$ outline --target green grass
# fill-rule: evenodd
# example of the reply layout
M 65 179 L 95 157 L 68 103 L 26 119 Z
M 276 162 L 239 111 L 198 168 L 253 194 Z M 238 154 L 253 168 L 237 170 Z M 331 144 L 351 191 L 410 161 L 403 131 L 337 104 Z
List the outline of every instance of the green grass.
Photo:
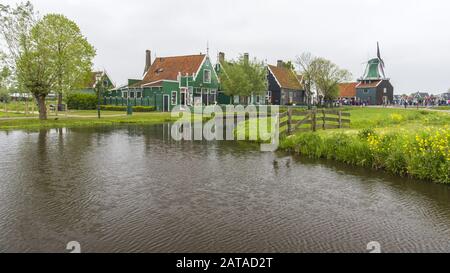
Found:
M 25 111 L 26 107 L 26 102 L 22 101 L 9 101 L 6 106 L 9 112 L 10 111 Z M 46 102 L 47 106 L 51 104 L 55 105 L 56 104 L 56 100 L 47 100 Z M 28 109 L 30 112 L 33 108 L 33 101 L 29 101 L 31 102 L 28 102 Z M 0 106 L 0 111 L 3 111 L 5 106 L 4 103 L 1 103 Z M 34 105 L 34 109 L 36 112 L 38 108 L 37 105 Z
M 62 113 L 57 117 L 51 116 L 46 120 L 42 121 L 37 118 L 27 119 L 12 119 L 4 120 L 0 119 L 0 130 L 25 129 L 56 128 L 67 127 L 79 127 L 102 126 L 125 124 L 155 124 L 174 121 L 171 117 L 169 113 L 153 112 L 151 113 L 135 113 L 131 116 L 108 117 L 107 115 L 102 115 L 101 119 L 93 117 L 65 117 Z
M 340 161 L 348 164 L 384 170 L 399 176 L 407 176 L 439 183 L 450 183 L 450 131 L 449 127 L 450 121 L 450 114 L 445 112 L 411 109 L 369 108 L 355 108 L 346 109 L 351 113 L 351 125 L 349 129 L 322 130 L 306 133 L 297 133 L 282 140 L 281 145 L 282 149 L 294 151 L 305 156 L 316 158 L 325 158 Z
M 380 128 L 394 126 L 421 126 L 425 125 L 428 126 L 433 125 L 438 126 L 450 124 L 450 116 L 448 113 L 424 110 L 422 109 L 403 109 L 381 108 L 367 108 L 354 107 L 345 109 L 351 113 L 351 128 L 355 129 L 370 128 Z
M 306 132 L 298 132 L 291 136 L 281 139 L 280 148 L 298 153 L 307 157 L 332 159 L 352 165 L 383 170 L 399 176 L 406 176 L 438 183 L 450 183 L 450 114 L 446 112 L 432 111 L 421 109 L 403 109 L 360 107 L 353 107 L 342 109 L 351 113 L 351 121 L 350 128 L 343 129 L 321 130 Z M 258 131 L 256 122 L 245 121 L 240 123 L 236 129 L 235 136 L 239 133 L 244 134 L 247 140 L 256 140 L 249 138 L 250 134 Z M 262 141 L 258 132 L 257 141 Z M 310 125 L 305 125 L 301 128 L 310 128 Z M 288 119 L 283 117 L 282 121 Z
M 396 131 L 400 130 L 405 131 L 413 131 L 427 127 L 441 127 L 450 124 L 450 114 L 445 112 L 411 109 L 376 108 L 366 107 L 347 107 L 340 109 L 351 114 L 350 119 L 351 121 L 349 129 L 323 130 L 318 130 L 317 134 L 327 134 L 336 131 L 344 131 L 350 133 L 357 133 L 359 129 L 371 128 L 375 128 L 382 131 Z M 248 130 L 249 125 L 247 120 L 244 125 L 240 124 L 237 129 L 240 130 Z M 294 121 L 303 119 L 303 116 L 293 116 Z M 306 124 L 299 128 L 310 128 L 310 125 Z M 279 129 L 284 130 L 285 126 Z M 284 118 L 281 121 L 288 119 Z M 254 130 L 254 128 L 249 129 Z
M 69 110 L 67 113 L 68 115 L 85 116 L 97 116 L 97 110 Z M 125 116 L 126 115 L 126 111 L 101 111 L 101 116 L 123 115 Z M 59 115 L 65 115 L 65 112 L 59 112 Z M 139 113 L 135 113 L 133 114 L 137 114 Z
M 7 113 L 2 111 L 0 111 L 0 119 L 2 118 L 6 118 L 23 117 L 28 117 L 37 116 L 35 115 L 30 114 L 26 115 L 22 113 L 8 112 Z

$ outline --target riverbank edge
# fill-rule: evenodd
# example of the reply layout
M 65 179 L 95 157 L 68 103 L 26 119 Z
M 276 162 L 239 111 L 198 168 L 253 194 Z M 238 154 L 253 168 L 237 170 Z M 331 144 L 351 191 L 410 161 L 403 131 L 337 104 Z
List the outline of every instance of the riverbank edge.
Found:
M 330 160 L 352 166 L 366 168 L 377 171 L 382 171 L 388 174 L 403 178 L 408 178 L 431 183 L 450 185 L 450 165 L 447 158 L 447 167 L 439 169 L 441 180 L 437 180 L 435 176 L 427 175 L 436 170 L 429 169 L 429 173 L 423 173 L 419 174 L 406 165 L 404 161 L 399 154 L 392 155 L 381 152 L 375 152 L 371 150 L 367 142 L 361 140 L 356 143 L 346 142 L 348 143 L 338 143 L 341 147 L 337 147 L 332 144 L 334 140 L 327 142 L 327 138 L 330 139 L 336 136 L 341 137 L 343 136 L 357 139 L 361 136 L 350 135 L 343 131 L 336 131 L 326 134 L 320 134 L 312 132 L 306 133 L 299 135 L 295 135 L 280 139 L 280 143 L 278 150 L 311 159 L 321 159 Z M 423 161 L 416 164 L 424 164 L 424 169 L 430 165 Z M 338 153 L 345 150 L 345 155 L 339 155 Z M 397 162 L 392 162 L 392 159 L 399 161 Z M 320 137 L 322 142 L 317 142 Z M 359 130 L 360 134 L 365 131 Z M 385 163 L 390 160 L 389 164 Z M 297 140 L 301 137 L 301 141 Z
M 140 117 L 136 118 L 116 117 L 103 117 L 99 119 L 97 118 L 54 118 L 45 120 L 33 119 L 20 119 L 16 118 L 12 119 L 0 119 L 0 131 L 25 130 L 55 129 L 58 128 L 71 128 L 94 127 L 126 125 L 147 125 L 162 124 L 176 121 L 176 118 L 160 116 L 162 117 Z
M 55 129 L 60 128 L 72 128 L 113 126 L 122 125 L 153 125 L 171 123 L 179 120 L 183 117 L 173 117 L 170 112 L 153 112 L 151 113 L 142 113 L 139 115 L 125 116 L 110 116 L 106 115 L 101 117 L 100 119 L 96 117 L 81 117 L 83 116 L 75 117 L 52 117 L 45 120 L 40 120 L 37 118 L 26 118 L 22 117 L 6 118 L 0 118 L 0 131 L 25 130 Z M 191 122 L 195 122 L 199 120 L 199 116 L 191 115 Z M 202 122 L 207 122 L 213 117 L 201 116 Z

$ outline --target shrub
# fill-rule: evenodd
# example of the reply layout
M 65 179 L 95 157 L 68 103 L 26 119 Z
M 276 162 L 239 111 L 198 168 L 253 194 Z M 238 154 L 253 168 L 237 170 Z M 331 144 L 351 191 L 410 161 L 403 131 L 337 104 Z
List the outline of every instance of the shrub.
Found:
M 127 110 L 127 106 L 123 106 L 117 105 L 119 106 L 113 105 L 101 105 L 101 110 L 108 111 L 125 111 Z M 153 106 L 134 106 L 132 107 L 134 112 L 151 112 L 156 110 L 157 109 Z
M 393 124 L 397 124 L 401 123 L 405 119 L 403 115 L 395 113 L 391 114 L 390 116 Z
M 84 110 L 93 110 L 97 108 L 98 100 L 97 96 L 93 94 L 75 93 L 73 94 L 69 94 L 66 99 L 67 106 L 69 109 Z
M 428 129 L 417 134 L 409 146 L 408 152 L 409 156 L 408 168 L 408 172 L 412 175 L 421 179 L 430 179 L 436 182 L 446 183 L 450 183 L 450 129 L 447 127 L 434 130 Z
M 108 111 L 126 111 L 126 108 L 128 107 L 124 106 L 108 105 L 101 105 L 100 108 L 101 110 Z
M 133 106 L 133 111 L 138 112 L 151 112 L 156 110 L 157 109 L 153 106 Z
M 296 146 L 295 149 L 298 152 L 306 155 L 313 158 L 318 158 L 323 157 L 323 152 L 324 144 L 322 139 L 318 134 L 312 133 L 303 133 L 305 134 L 300 134 L 294 141 Z
M 371 135 L 376 135 L 375 130 L 371 128 L 366 128 L 358 132 L 358 136 L 360 139 L 364 139 L 364 140 L 368 138 L 370 134 Z
M 0 101 L 3 102 L 9 102 L 10 100 L 10 95 L 9 91 L 5 88 L 0 87 Z

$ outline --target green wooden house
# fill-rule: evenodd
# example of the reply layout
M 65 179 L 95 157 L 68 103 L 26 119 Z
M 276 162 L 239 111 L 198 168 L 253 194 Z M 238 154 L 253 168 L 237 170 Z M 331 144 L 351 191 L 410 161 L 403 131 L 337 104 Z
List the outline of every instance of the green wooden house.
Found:
M 83 89 L 77 91 L 80 93 L 95 94 L 96 94 L 96 92 L 95 87 L 98 80 L 99 79 L 103 79 L 107 82 L 106 87 L 107 90 L 114 89 L 115 87 L 114 83 L 112 82 L 111 78 L 106 71 L 93 71 L 95 72 L 91 72 L 91 74 Z
M 158 57 L 151 64 L 150 50 L 146 51 L 146 63 L 142 80 L 130 79 L 127 85 L 111 90 L 110 97 L 119 97 L 134 105 L 144 105 L 155 106 L 157 111 L 169 111 L 178 105 L 186 107 L 200 105 L 209 105 L 217 103 L 218 89 L 218 78 L 210 59 L 208 55 L 203 54 L 182 56 Z

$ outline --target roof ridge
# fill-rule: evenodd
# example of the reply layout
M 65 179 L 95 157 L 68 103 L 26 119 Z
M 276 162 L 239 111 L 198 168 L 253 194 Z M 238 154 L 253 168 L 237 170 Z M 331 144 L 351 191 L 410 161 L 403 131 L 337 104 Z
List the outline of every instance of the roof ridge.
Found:
M 168 56 L 156 57 L 156 59 L 165 58 L 170 58 L 185 57 L 189 57 L 202 56 L 206 56 L 206 54 L 191 54 L 189 55 L 182 55 L 172 56 Z

